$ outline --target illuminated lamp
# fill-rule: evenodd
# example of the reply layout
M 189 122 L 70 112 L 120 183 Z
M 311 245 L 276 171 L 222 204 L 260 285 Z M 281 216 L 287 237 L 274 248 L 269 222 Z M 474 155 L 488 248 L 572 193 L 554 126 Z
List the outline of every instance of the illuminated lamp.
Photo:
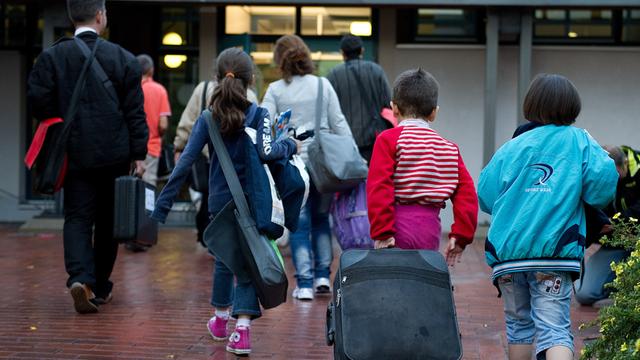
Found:
M 183 40 L 181 36 L 178 33 L 174 32 L 169 32 L 163 37 L 162 42 L 163 45 L 169 45 L 178 46 L 183 45 Z
M 183 62 L 187 61 L 187 56 L 185 55 L 165 55 L 164 58 L 164 63 L 168 68 L 173 69 L 179 68 L 183 63 Z
M 370 22 L 366 21 L 355 21 L 350 23 L 350 33 L 357 36 L 371 36 L 372 32 L 372 26 Z
M 568 37 L 571 38 L 576 38 L 578 37 L 578 33 L 576 32 L 571 31 L 571 32 L 568 33 Z

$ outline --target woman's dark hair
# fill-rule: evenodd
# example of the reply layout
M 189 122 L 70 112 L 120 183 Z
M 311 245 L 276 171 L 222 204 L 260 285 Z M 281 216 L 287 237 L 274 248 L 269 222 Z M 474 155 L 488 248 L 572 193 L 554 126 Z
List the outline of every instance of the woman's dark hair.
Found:
M 244 127 L 245 111 L 251 104 L 246 95 L 248 86 L 252 83 L 253 77 L 253 62 L 249 55 L 239 48 L 228 48 L 219 55 L 216 62 L 217 66 L 216 76 L 218 83 L 214 91 L 211 102 L 211 107 L 213 115 L 220 121 L 220 130 L 223 135 L 231 134 L 241 131 Z
M 392 101 L 396 105 L 403 116 L 416 117 L 425 119 L 431 115 L 438 103 L 438 97 L 439 85 L 435 78 L 429 73 L 420 68 L 416 69 L 408 70 L 399 75 L 394 84 Z
M 274 61 L 282 73 L 282 75 L 286 82 L 290 82 L 292 77 L 296 75 L 304 75 L 313 73 L 314 69 L 314 65 L 311 58 L 310 50 L 301 38 L 295 35 L 285 35 L 278 39 L 276 42 L 274 50 Z
M 581 102 L 580 97 L 576 88 L 566 77 L 555 74 L 539 74 L 533 80 L 525 97 L 523 107 L 524 117 L 530 121 L 546 124 L 569 125 L 575 122 L 581 110 Z

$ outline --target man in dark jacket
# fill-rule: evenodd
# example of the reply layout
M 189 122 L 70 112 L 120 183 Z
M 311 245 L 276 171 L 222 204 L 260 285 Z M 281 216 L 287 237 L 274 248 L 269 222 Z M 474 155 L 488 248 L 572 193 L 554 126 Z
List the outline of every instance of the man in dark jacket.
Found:
M 75 36 L 85 43 L 91 51 L 96 46 L 95 60 L 102 68 L 109 80 L 100 80 L 100 74 L 93 68 L 89 68 L 76 115 L 71 126 L 71 132 L 67 145 L 69 166 L 64 185 L 64 205 L 65 209 L 64 240 L 65 266 L 69 276 L 67 283 L 77 312 L 82 313 L 98 312 L 98 305 L 107 303 L 111 300 L 113 283 L 109 280 L 117 254 L 118 242 L 113 239 L 114 197 L 115 179 L 128 173 L 134 159 L 138 174 L 143 172 L 143 160 L 146 156 L 148 132 L 144 113 L 139 64 L 134 56 L 117 45 L 98 38 L 107 26 L 105 0 L 67 0 L 68 14 L 76 29 Z M 64 117 L 69 107 L 73 91 L 86 58 L 78 44 L 73 39 L 62 39 L 42 53 L 35 64 L 28 83 L 28 97 L 34 116 L 40 121 L 50 118 Z
M 377 134 L 391 127 L 379 114 L 384 107 L 390 107 L 391 94 L 389 85 L 385 74 L 381 67 L 373 62 L 362 60 L 364 49 L 362 41 L 358 36 L 346 35 L 341 39 L 341 50 L 345 63 L 337 66 L 331 71 L 327 77 L 335 90 L 338 96 L 342 110 L 350 127 L 354 138 L 359 148 L 362 157 L 369 161 L 372 155 L 373 147 Z
M 615 201 L 604 210 L 608 216 L 623 219 L 640 218 L 640 154 L 627 146 L 614 147 L 606 146 L 609 155 L 614 161 L 619 174 Z M 610 266 L 611 262 L 619 262 L 624 260 L 629 256 L 630 252 L 624 249 L 607 246 L 603 246 L 588 259 L 584 267 L 581 281 L 576 283 L 576 298 L 579 303 L 596 307 L 605 306 L 613 302 L 608 297 L 611 289 L 605 288 L 605 284 L 612 282 L 615 278 L 615 273 Z

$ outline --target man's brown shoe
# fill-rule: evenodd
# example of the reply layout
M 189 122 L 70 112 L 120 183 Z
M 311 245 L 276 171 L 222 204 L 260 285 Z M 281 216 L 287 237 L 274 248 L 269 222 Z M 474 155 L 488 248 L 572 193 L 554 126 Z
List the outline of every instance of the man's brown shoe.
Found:
M 98 307 L 92 300 L 94 299 L 94 295 L 90 288 L 84 284 L 76 282 L 71 285 L 70 289 L 70 293 L 73 299 L 74 303 L 74 307 L 77 312 L 81 314 L 94 313 L 98 313 Z

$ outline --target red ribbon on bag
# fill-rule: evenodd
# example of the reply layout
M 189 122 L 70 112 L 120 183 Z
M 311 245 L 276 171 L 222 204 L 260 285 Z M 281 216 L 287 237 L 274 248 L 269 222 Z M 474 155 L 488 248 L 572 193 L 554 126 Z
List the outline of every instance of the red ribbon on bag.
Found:
M 25 156 L 24 161 L 28 169 L 31 169 L 41 150 L 45 140 L 48 128 L 55 124 L 62 123 L 64 119 L 60 118 L 50 118 L 41 122 L 38 127 L 35 133 L 31 144 Z

